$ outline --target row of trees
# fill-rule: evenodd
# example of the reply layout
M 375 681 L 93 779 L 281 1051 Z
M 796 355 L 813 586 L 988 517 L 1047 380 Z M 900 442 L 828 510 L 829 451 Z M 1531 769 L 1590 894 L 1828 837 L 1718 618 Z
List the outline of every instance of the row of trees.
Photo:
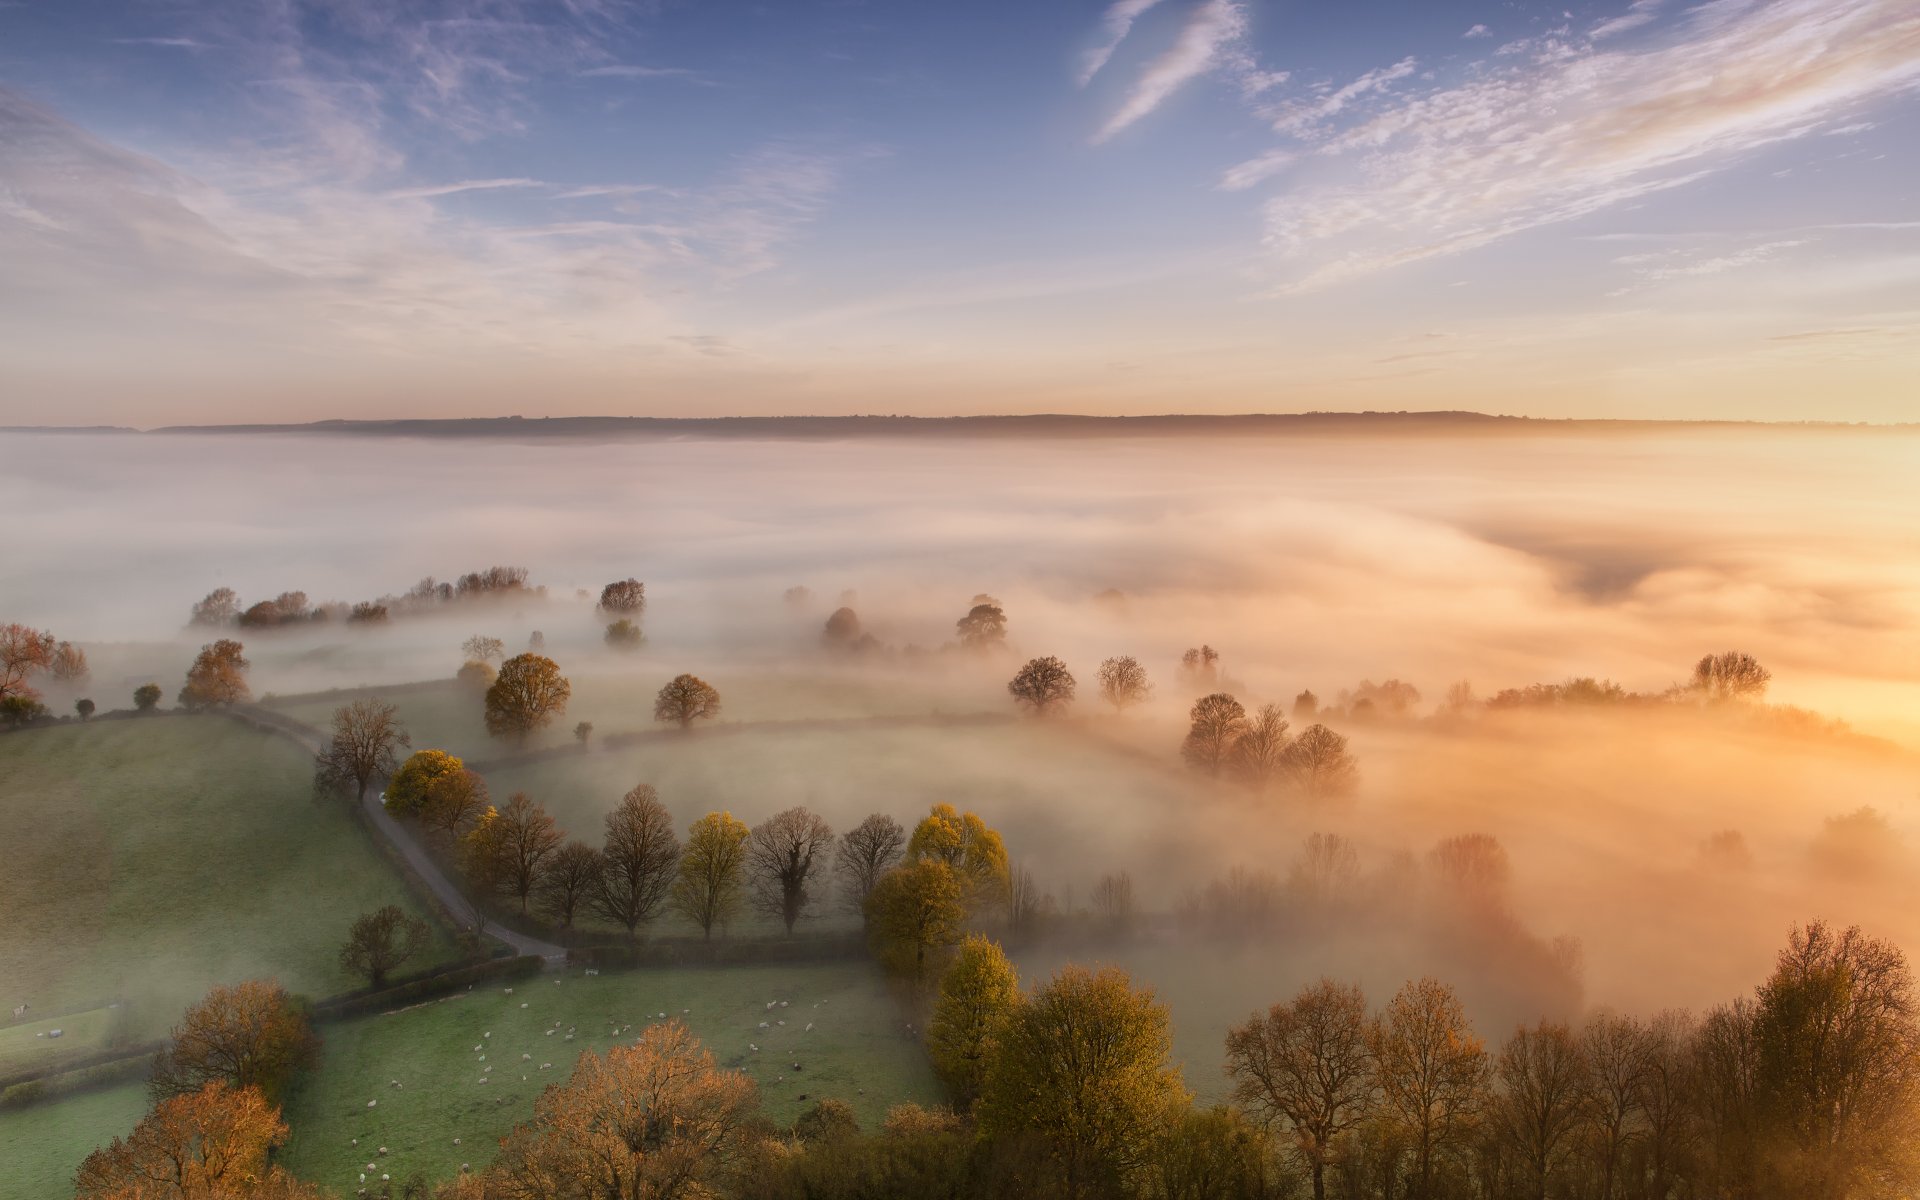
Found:
M 82 682 L 90 675 L 86 654 L 71 642 L 57 639 L 52 633 L 17 623 L 0 624 L 0 724 L 17 725 L 42 718 L 47 711 L 36 681 L 46 677 L 71 686 Z
M 450 604 L 493 599 L 521 600 L 544 596 L 545 589 L 528 586 L 529 571 L 525 567 L 495 566 L 461 575 L 455 581 L 443 582 L 426 576 L 404 593 L 352 604 L 337 602 L 312 603 L 304 591 L 293 590 L 246 605 L 232 587 L 217 587 L 191 607 L 189 626 L 209 628 L 240 627 L 269 629 L 295 625 L 338 621 L 378 624 L 395 617 L 422 614 Z
M 1317 722 L 1293 736 L 1290 724 L 1279 705 L 1266 704 L 1252 714 L 1230 693 L 1212 693 L 1197 700 L 1190 712 L 1190 726 L 1180 751 L 1188 766 L 1212 777 L 1232 776 L 1261 793 L 1278 783 L 1290 786 L 1313 798 L 1336 797 L 1351 793 L 1358 784 L 1358 764 L 1348 747 L 1348 738 Z

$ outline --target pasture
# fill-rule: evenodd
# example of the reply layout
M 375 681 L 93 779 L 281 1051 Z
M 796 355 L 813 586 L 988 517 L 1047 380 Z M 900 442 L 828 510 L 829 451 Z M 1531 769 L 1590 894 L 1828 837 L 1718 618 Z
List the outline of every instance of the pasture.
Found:
M 73 1174 L 81 1162 L 93 1149 L 129 1132 L 146 1110 L 148 1101 L 145 1083 L 130 1083 L 23 1109 L 0 1112 L 0 1145 L 6 1148 L 0 1156 L 0 1195 L 13 1200 L 61 1200 L 72 1195 Z
M 877 968 L 858 962 L 790 966 L 648 969 L 585 977 L 578 969 L 506 985 L 478 985 L 471 991 L 397 1012 L 326 1026 L 322 1065 L 289 1099 L 284 1115 L 293 1132 L 282 1159 L 296 1174 L 350 1196 L 370 1162 L 398 1182 L 418 1172 L 430 1178 L 449 1178 L 466 1162 L 476 1169 L 490 1160 L 499 1139 L 532 1114 L 534 1099 L 545 1085 L 564 1081 L 580 1053 L 631 1041 L 662 1013 L 684 1021 L 723 1066 L 743 1070 L 760 1085 L 764 1113 L 786 1124 L 820 1098 L 837 1097 L 852 1104 L 864 1128 L 875 1128 L 892 1103 L 935 1103 L 942 1097 L 919 1043 L 908 1033 Z
M 215 983 L 276 976 L 288 989 L 322 997 L 357 985 L 336 963 L 338 948 L 353 917 L 386 904 L 414 907 L 407 889 L 348 811 L 310 799 L 310 759 L 288 741 L 218 718 L 157 717 L 65 726 L 0 736 L 0 808 L 9 822 L 10 870 L 0 874 L 0 978 L 6 1010 L 25 1002 L 39 1030 L 39 1014 L 58 1013 L 74 1042 L 0 1036 L 0 1056 L 12 1067 L 103 1037 L 141 1041 L 164 1033 L 182 1009 Z M 441 961 L 450 949 L 436 941 L 414 968 Z M 121 1001 L 109 1018 L 98 1010 Z

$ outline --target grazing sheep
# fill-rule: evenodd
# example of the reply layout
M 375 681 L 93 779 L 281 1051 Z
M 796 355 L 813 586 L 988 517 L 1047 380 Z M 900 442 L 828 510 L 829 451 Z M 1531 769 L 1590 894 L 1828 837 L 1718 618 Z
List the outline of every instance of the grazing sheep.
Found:
M 377 1101 L 373 1100 L 369 1100 L 367 1104 L 367 1108 L 373 1108 L 377 1106 Z
M 759 1047 L 755 1044 L 750 1043 L 749 1046 L 750 1051 L 758 1053 Z
M 779 1007 L 784 1008 L 788 1007 L 788 1001 L 783 1000 L 779 1002 Z
M 514 990 L 511 986 L 504 989 L 505 994 L 509 995 L 513 994 Z
M 459 1137 L 455 1137 L 452 1142 L 453 1145 L 457 1146 L 461 1144 L 461 1140 Z
M 772 1028 L 769 1023 L 764 1021 L 759 1023 L 758 1028 L 764 1030 Z
M 386 1155 L 389 1149 L 383 1146 L 378 1149 L 377 1153 L 380 1155 Z
M 783 1027 L 785 1023 L 784 1020 L 777 1020 L 776 1024 Z
M 520 1003 L 520 1009 L 524 1009 L 528 1008 L 528 1004 L 525 1002 Z
M 814 1027 L 813 1023 L 809 1022 L 805 1027 L 805 1032 L 811 1032 Z

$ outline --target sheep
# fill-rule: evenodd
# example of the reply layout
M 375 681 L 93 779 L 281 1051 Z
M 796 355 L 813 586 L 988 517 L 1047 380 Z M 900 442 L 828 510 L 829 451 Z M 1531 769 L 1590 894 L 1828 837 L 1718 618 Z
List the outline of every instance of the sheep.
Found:
M 457 1146 L 461 1144 L 461 1138 L 455 1137 L 452 1141 L 453 1145 Z
M 377 1101 L 373 1100 L 369 1100 L 367 1104 L 367 1108 L 373 1108 L 377 1106 Z
M 758 1028 L 762 1030 L 766 1030 L 771 1028 L 771 1025 L 767 1022 L 759 1022 Z
M 509 995 L 513 994 L 514 990 L 512 987 L 507 987 L 503 990 L 505 994 Z
M 383 1146 L 378 1149 L 377 1153 L 380 1155 L 386 1155 L 388 1152 L 388 1148 Z
M 759 1047 L 756 1044 L 750 1043 L 749 1046 L 750 1051 L 757 1053 L 759 1051 Z
M 785 1023 L 784 1020 L 778 1020 L 776 1024 L 783 1027 Z
M 527 1002 L 523 1002 L 519 1005 L 521 1009 L 525 1009 L 529 1007 Z
M 784 1008 L 788 1007 L 789 1002 L 784 1000 L 779 1002 L 779 1007 Z
M 527 1053 L 523 1053 L 521 1057 L 523 1061 L 530 1061 L 532 1056 Z
M 811 1032 L 814 1027 L 814 1023 L 810 1022 L 805 1026 L 804 1032 Z

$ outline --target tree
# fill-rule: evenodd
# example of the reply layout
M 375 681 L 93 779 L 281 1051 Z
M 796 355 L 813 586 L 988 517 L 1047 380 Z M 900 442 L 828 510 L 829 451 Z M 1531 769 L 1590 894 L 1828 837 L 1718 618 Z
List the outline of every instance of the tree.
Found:
M 1317 696 L 1310 690 L 1303 690 L 1296 696 L 1292 710 L 1292 716 L 1298 720 L 1311 721 L 1318 715 L 1319 705 Z
M 30 677 L 51 668 L 56 646 L 52 633 L 38 631 L 17 623 L 0 626 L 0 697 L 23 696 L 28 699 L 37 699 L 39 694 L 29 683 Z
M 626 617 L 607 624 L 604 634 L 604 641 L 611 648 L 618 651 L 628 652 L 638 650 L 644 642 L 644 635 L 639 625 Z
M 843 834 L 836 850 L 836 859 L 843 897 L 848 908 L 864 913 L 866 901 L 881 877 L 900 860 L 906 841 L 906 834 L 902 826 L 889 815 L 876 813 L 868 816 L 857 826 Z
M 133 694 L 134 703 L 137 712 L 148 713 L 154 711 L 163 695 L 163 691 L 157 683 L 148 683 L 136 688 Z
M 961 942 L 958 952 L 942 976 L 939 994 L 927 1026 L 927 1049 L 934 1068 L 962 1104 L 969 1104 L 978 1094 L 993 1056 L 1001 1027 L 1021 1000 L 1017 973 L 997 942 L 980 935 L 970 935 Z
M 968 614 L 955 623 L 960 646 L 979 652 L 997 649 L 1005 645 L 1007 620 L 1002 608 L 989 597 L 979 596 Z
M 1324 904 L 1337 900 L 1351 890 L 1358 881 L 1360 872 L 1358 853 L 1350 840 L 1338 834 L 1313 832 L 1304 840 L 1301 852 L 1290 867 L 1287 887 L 1297 896 L 1311 903 Z
M 169 1044 L 157 1053 L 148 1087 L 156 1101 L 198 1091 L 209 1082 L 220 1081 L 240 1088 L 257 1087 L 269 1102 L 276 1102 L 296 1072 L 312 1065 L 318 1053 L 318 1039 L 313 1035 L 305 1008 L 274 982 L 254 980 L 231 986 L 214 986 L 204 999 L 190 1007 L 171 1031 Z
M 1007 685 L 1008 691 L 1017 701 L 1039 717 L 1071 703 L 1075 696 L 1076 682 L 1063 661 L 1056 657 L 1030 659 Z
M 811 883 L 830 866 L 827 854 L 833 844 L 833 832 L 823 819 L 801 806 L 777 814 L 753 829 L 748 838 L 746 868 L 751 879 L 755 906 L 762 912 L 781 919 L 789 936 L 812 902 Z
M 378 990 L 385 985 L 388 975 L 427 946 L 431 933 L 426 922 L 405 912 L 397 906 L 389 905 L 371 913 L 364 914 L 352 924 L 347 942 L 342 946 L 339 957 L 341 968 L 349 973 L 367 977 L 371 989 Z
M 574 737 L 584 751 L 587 746 L 594 730 L 593 722 L 581 721 L 574 728 Z
M 633 618 L 640 616 L 644 611 L 646 603 L 644 584 L 634 579 L 629 579 L 609 583 L 603 587 L 598 604 L 599 611 L 607 614 Z
M 1103 874 L 1096 883 L 1091 895 L 1091 904 L 1094 913 L 1110 931 L 1121 932 L 1130 928 L 1134 917 L 1134 892 L 1130 874 L 1123 872 Z
M 1489 834 L 1465 834 L 1443 839 L 1429 852 L 1428 862 L 1434 876 L 1456 898 L 1481 907 L 1499 907 L 1504 905 L 1511 876 L 1510 860 L 1503 846 Z
M 467 660 L 487 663 L 504 655 L 505 645 L 502 639 L 481 635 L 474 635 L 464 641 L 461 648 Z
M 1737 700 L 1757 700 L 1763 697 L 1772 675 L 1750 654 L 1729 650 L 1721 654 L 1704 656 L 1695 665 L 1690 688 L 1710 702 L 1723 702 Z
M 315 772 L 316 789 L 323 792 L 343 789 L 351 783 L 355 801 L 364 801 L 368 786 L 377 775 L 395 772 L 398 748 L 410 746 L 410 737 L 398 720 L 398 707 L 369 697 L 335 709 L 331 738 L 316 757 Z
M 1375 1089 L 1373 1063 L 1367 1040 L 1366 1004 L 1360 989 L 1323 979 L 1303 989 L 1290 1004 L 1277 1004 L 1229 1031 L 1226 1041 L 1228 1074 L 1234 1079 L 1233 1100 L 1269 1125 L 1283 1122 L 1295 1153 L 1311 1177 L 1314 1200 L 1326 1200 L 1325 1174 L 1339 1140 L 1368 1117 Z
M 913 860 L 884 874 L 868 896 L 864 912 L 870 945 L 879 959 L 919 984 L 926 980 L 929 957 L 959 941 L 967 912 L 968 882 L 943 859 Z
M 859 1130 L 857 1118 L 850 1104 L 840 1099 L 824 1098 L 796 1118 L 793 1127 L 794 1137 L 803 1144 L 810 1146 L 840 1143 L 858 1136 Z
M 1131 655 L 1105 659 L 1101 664 L 1098 673 L 1098 681 L 1102 697 L 1113 706 L 1117 715 L 1144 702 L 1150 697 L 1152 685 L 1143 666 Z
M 9 727 L 23 726 L 46 717 L 48 713 L 46 706 L 36 699 L 27 695 L 14 694 L 0 697 L 0 723 Z
M 813 597 L 811 589 L 803 585 L 797 585 L 787 588 L 783 593 L 783 601 L 791 608 L 802 609 L 811 604 Z
M 505 808 L 498 810 L 495 846 L 500 859 L 499 884 L 504 893 L 519 898 L 522 912 L 527 912 L 531 894 L 539 882 L 547 859 L 563 842 L 564 834 L 543 807 L 522 793 L 513 793 Z
M 526 653 L 507 660 L 501 667 L 497 678 L 486 691 L 484 719 L 489 735 L 522 741 L 564 712 L 571 694 L 570 684 L 553 660 L 537 654 Z
M 88 678 L 90 668 L 84 651 L 67 641 L 59 641 L 55 647 L 48 666 L 49 673 L 55 678 L 66 683 L 75 683 Z
M 862 635 L 861 623 L 855 611 L 849 607 L 842 607 L 835 610 L 826 620 L 822 635 L 822 642 L 828 649 L 851 650 L 858 644 Z
M 214 706 L 247 702 L 251 694 L 244 674 L 251 664 L 243 655 L 244 645 L 231 639 L 222 639 L 203 646 L 187 674 L 186 682 L 178 696 L 179 703 L 191 711 Z
M 96 705 L 91 699 L 81 698 L 75 701 L 75 709 L 83 722 L 89 720 L 96 710 Z
M 747 1148 L 758 1095 L 752 1080 L 739 1071 L 723 1070 L 678 1019 L 646 1027 L 634 1043 L 582 1054 L 566 1084 L 547 1087 L 537 1098 L 534 1117 L 502 1140 L 499 1157 L 487 1173 L 490 1195 L 526 1200 L 692 1200 L 721 1195 L 718 1186 Z
M 503 827 L 498 809 L 489 804 L 478 813 L 457 845 L 458 866 L 467 883 L 466 902 L 476 930 L 484 931 L 486 924 L 485 898 L 504 888 L 506 852 L 503 842 Z
M 199 626 L 224 626 L 234 624 L 240 615 L 241 609 L 238 596 L 232 588 L 220 587 L 215 589 L 200 601 L 193 605 L 189 624 Z
M 1369 1029 L 1369 1046 L 1376 1068 L 1385 1117 L 1397 1135 L 1404 1139 L 1412 1153 L 1408 1195 L 1423 1200 L 1436 1194 L 1436 1181 L 1448 1161 L 1463 1148 L 1481 1115 L 1488 1069 L 1486 1050 L 1467 1024 L 1462 1006 L 1452 989 L 1437 980 L 1425 978 L 1404 985 Z
M 701 928 L 708 941 L 716 924 L 724 928 L 738 911 L 749 828 L 726 811 L 709 813 L 691 825 L 670 897 L 678 911 Z
M 1496 1134 L 1524 1167 L 1525 1194 L 1533 1200 L 1547 1200 L 1550 1185 L 1575 1149 L 1574 1140 L 1582 1122 L 1587 1094 L 1587 1067 L 1579 1041 L 1565 1025 L 1543 1021 L 1531 1029 L 1518 1028 L 1502 1049 L 1494 1070 L 1502 1086 L 1493 1110 Z
M 374 602 L 361 602 L 353 605 L 346 618 L 349 625 L 385 625 L 391 620 L 391 612 L 387 605 Z
M 1621 1177 L 1628 1170 L 1627 1151 L 1648 1132 L 1647 1099 L 1659 1052 L 1657 1041 L 1644 1026 L 1631 1017 L 1602 1013 L 1589 1020 L 1579 1037 L 1586 1070 L 1586 1091 L 1582 1099 L 1590 1152 L 1600 1174 L 1598 1194 L 1602 1200 L 1614 1200 Z
M 571 928 L 577 911 L 587 904 L 598 888 L 603 868 L 600 852 L 576 839 L 562 846 L 547 859 L 535 885 L 535 891 L 541 912 L 564 928 Z
M 484 694 L 491 688 L 497 678 L 497 672 L 489 663 L 478 660 L 469 660 L 462 665 L 456 673 L 456 681 L 466 689 Z
M 428 827 L 456 837 L 474 823 L 489 804 L 488 790 L 482 777 L 478 773 L 462 768 L 435 776 L 426 787 L 419 811 L 420 820 Z
M 1358 764 L 1349 750 L 1347 738 L 1319 723 L 1307 727 L 1288 747 L 1286 753 L 1287 772 L 1293 784 L 1312 798 L 1331 798 L 1350 794 L 1358 785 Z
M 1189 685 L 1200 687 L 1214 687 L 1219 679 L 1218 661 L 1221 655 L 1208 644 L 1197 648 L 1191 648 L 1184 652 L 1181 662 L 1181 674 Z
M 129 1136 L 90 1152 L 75 1175 L 76 1200 L 226 1200 L 243 1196 L 251 1200 L 290 1200 L 321 1195 L 268 1164 L 269 1154 L 284 1142 L 289 1132 L 278 1111 L 255 1087 L 236 1088 L 212 1080 L 196 1090 L 165 1098 L 137 1123 Z
M 1290 746 L 1288 735 L 1289 723 L 1278 704 L 1265 704 L 1255 713 L 1235 740 L 1231 749 L 1228 766 L 1239 778 L 1263 795 L 1268 785 L 1286 771 Z
M 606 817 L 600 883 L 589 900 L 597 913 L 625 928 L 631 938 L 639 925 L 652 918 L 667 898 L 676 879 L 680 850 L 670 817 L 652 786 L 643 783 L 630 790 Z
M 1216 777 L 1229 760 L 1233 746 L 1246 727 L 1246 715 L 1243 707 L 1231 694 L 1214 693 L 1201 697 L 1190 710 L 1190 729 L 1181 747 L 1182 758 L 1192 767 Z
M 969 907 L 994 907 L 1004 902 L 1009 878 L 1009 863 L 1003 840 L 973 812 L 960 813 L 950 804 L 936 804 L 916 827 L 907 846 L 906 856 L 910 861 L 938 860 L 953 868 L 967 885 Z
M 1184 1108 L 1190 1099 L 1171 1060 L 1169 1010 L 1148 991 L 1135 991 L 1124 971 L 1068 966 L 1012 1011 L 1001 1029 L 994 1057 L 986 1075 L 977 1112 L 980 1130 L 989 1137 L 1034 1136 L 1048 1149 L 1061 1171 L 1064 1196 L 1103 1195 L 1128 1181 L 1143 1166 L 1169 1113 Z
M 718 715 L 721 705 L 720 695 L 715 689 L 697 677 L 690 674 L 680 674 L 667 683 L 656 696 L 654 720 L 664 723 L 678 723 L 683 730 L 689 730 L 696 720 L 709 720 Z
M 390 778 L 384 793 L 386 807 L 390 812 L 406 815 L 417 815 L 423 813 L 434 785 L 443 778 L 465 771 L 462 759 L 439 749 L 428 748 L 412 753 Z

